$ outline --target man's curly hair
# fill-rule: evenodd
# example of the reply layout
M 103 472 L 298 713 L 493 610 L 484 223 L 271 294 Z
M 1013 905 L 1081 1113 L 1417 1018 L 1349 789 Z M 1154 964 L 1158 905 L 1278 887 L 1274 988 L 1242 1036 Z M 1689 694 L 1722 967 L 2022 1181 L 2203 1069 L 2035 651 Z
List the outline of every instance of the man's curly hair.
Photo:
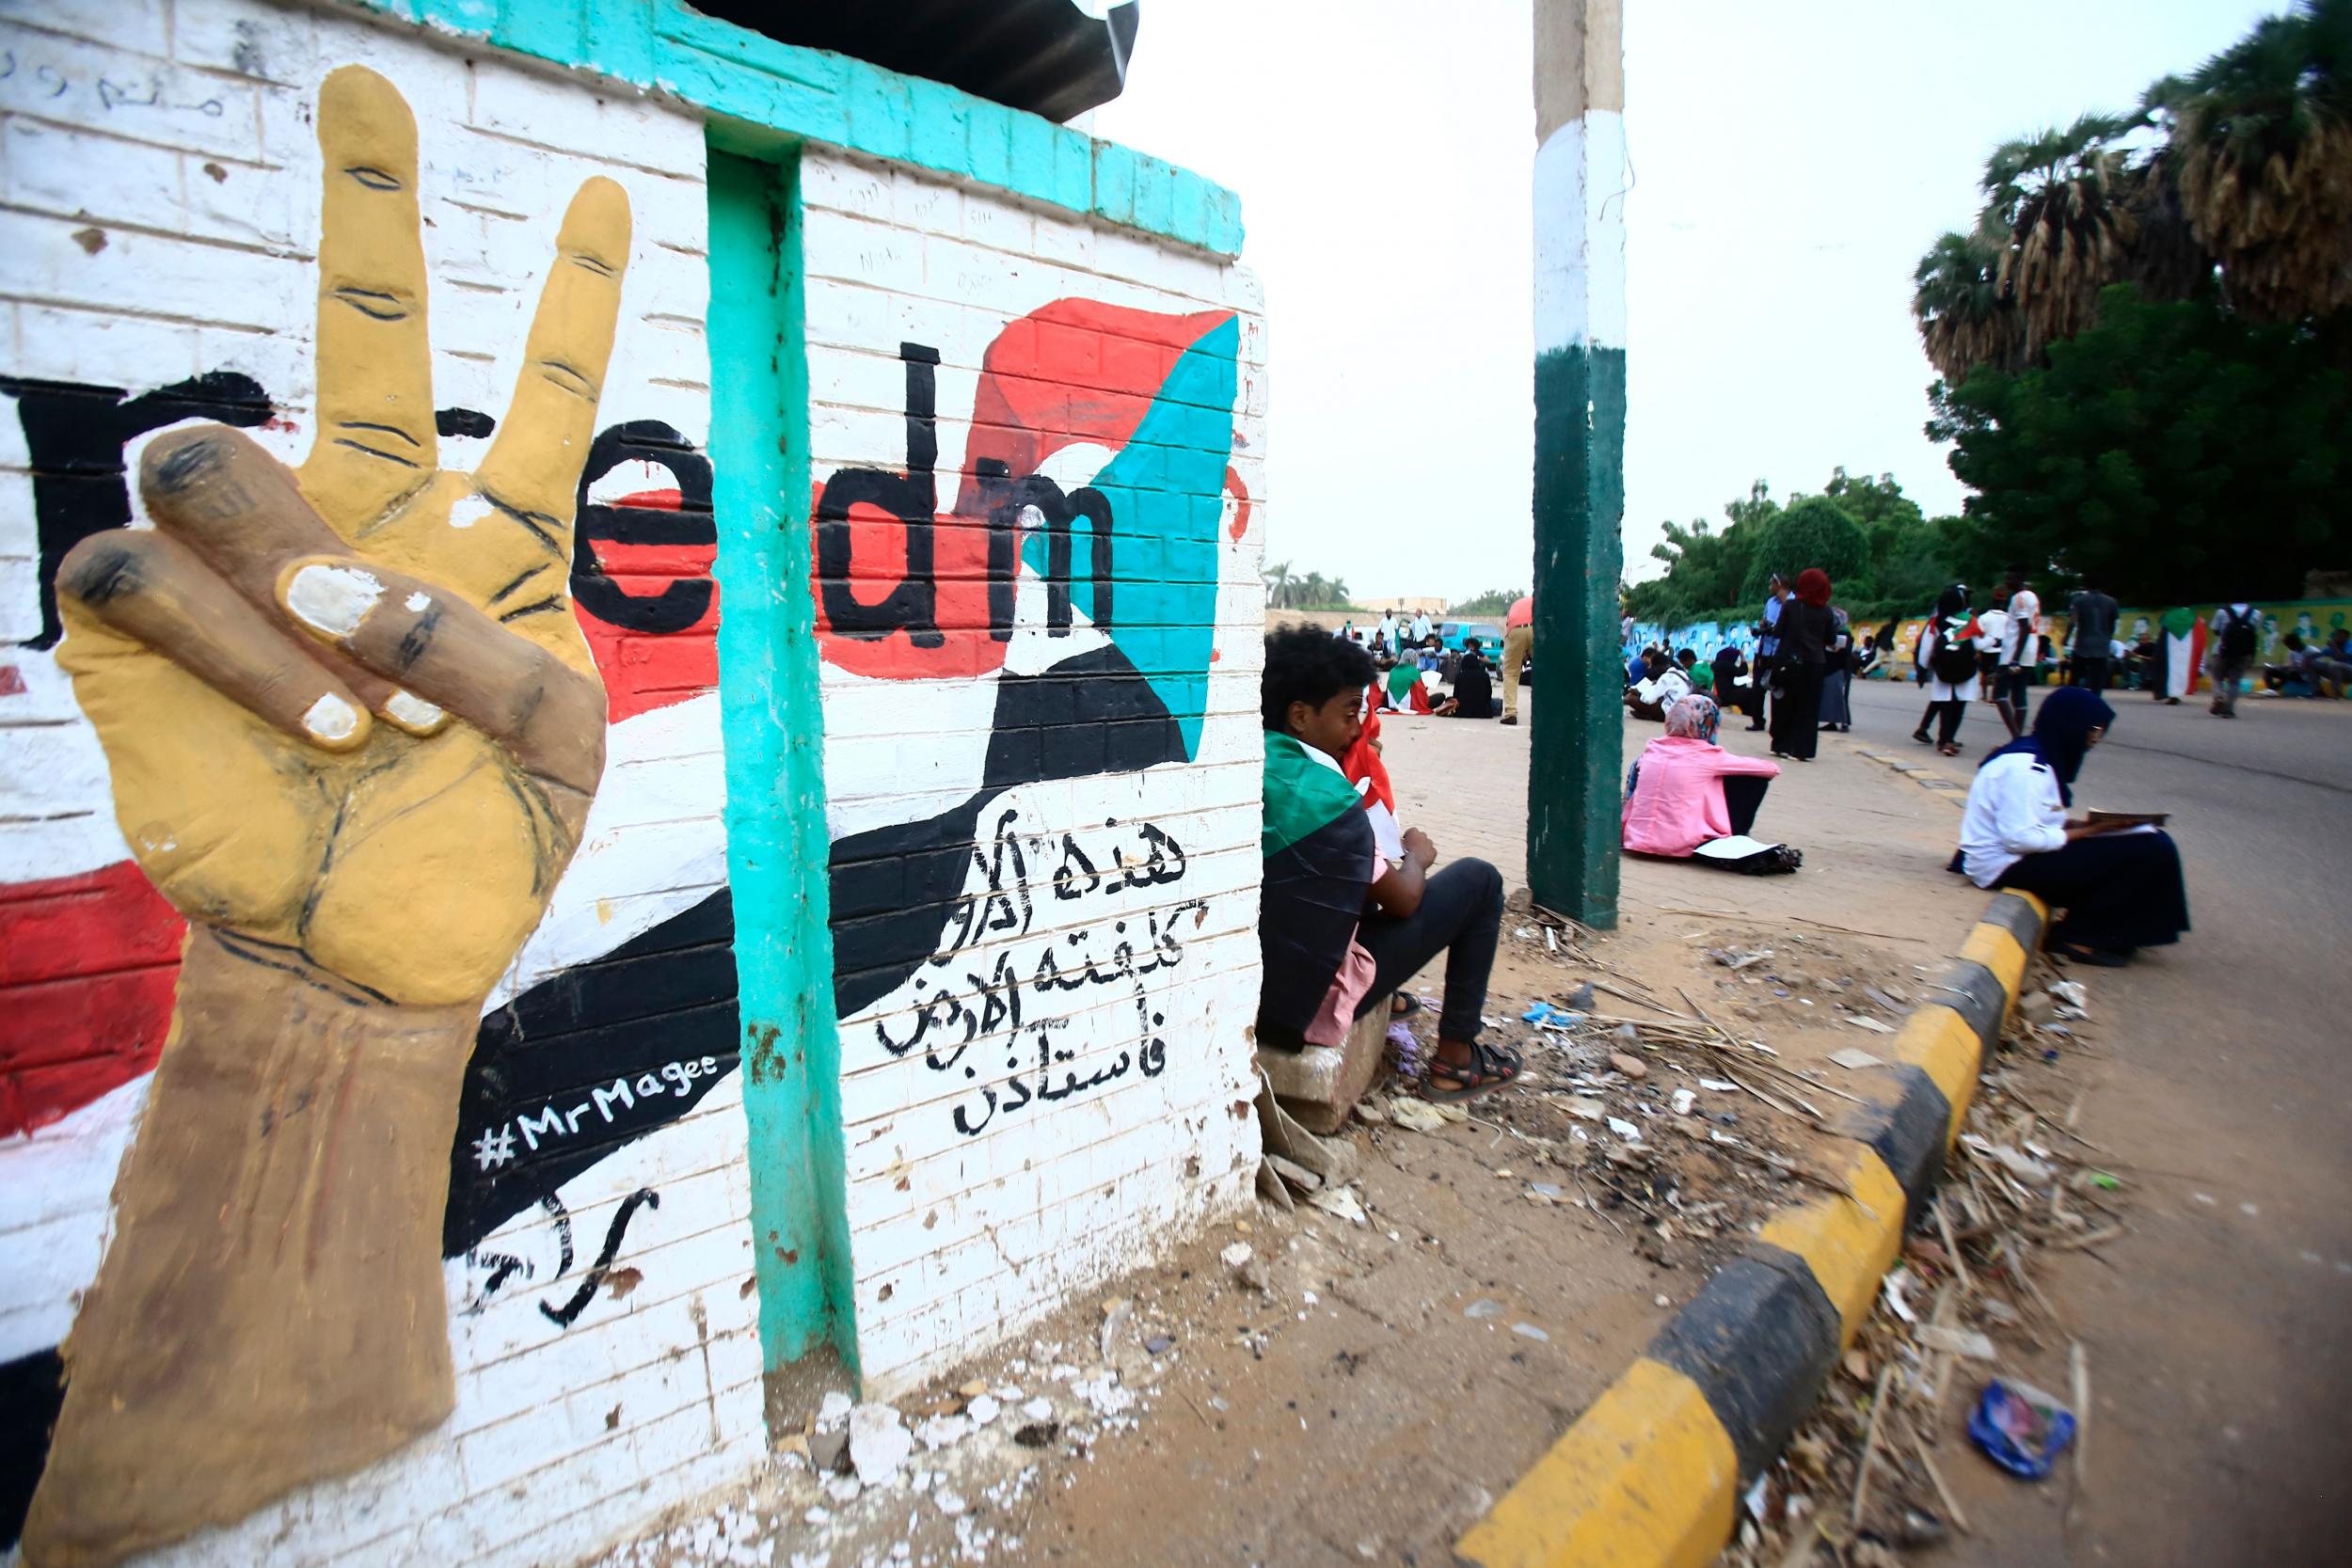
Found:
M 1354 642 L 1311 625 L 1299 624 L 1271 631 L 1264 638 L 1264 665 L 1262 679 L 1262 713 L 1263 729 L 1283 731 L 1290 705 L 1298 701 L 1318 707 L 1344 690 L 1363 690 L 1374 679 L 1375 664 L 1368 651 Z

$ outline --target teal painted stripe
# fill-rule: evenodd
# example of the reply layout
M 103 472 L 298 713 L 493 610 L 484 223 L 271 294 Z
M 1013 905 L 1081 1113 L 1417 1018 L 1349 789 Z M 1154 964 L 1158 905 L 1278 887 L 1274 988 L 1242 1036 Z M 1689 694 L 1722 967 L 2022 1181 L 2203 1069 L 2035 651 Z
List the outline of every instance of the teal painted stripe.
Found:
M 712 381 L 731 393 L 713 400 L 711 438 L 722 612 L 718 635 L 727 785 L 728 861 L 735 912 L 752 1213 L 763 1355 L 772 1370 L 829 1341 L 854 1371 L 856 1351 L 834 993 L 818 670 L 805 499 L 810 494 L 808 395 L 800 259 L 802 220 L 795 157 L 776 166 L 713 150 L 708 161 Z
M 1245 237 L 1235 194 L 1172 165 L 937 83 L 887 71 L 840 55 L 783 43 L 746 28 L 701 14 L 681 0 L 354 0 L 380 13 L 682 99 L 696 107 L 786 138 L 813 140 L 918 166 L 1082 214 L 1089 214 L 1226 257 L 1238 256 Z M 739 131 L 723 138 L 730 145 L 744 144 Z
M 1622 796 L 1622 678 L 1617 587 L 1622 570 L 1623 455 L 1626 409 L 1626 357 L 1624 349 L 1576 346 L 1539 353 L 1534 369 L 1534 635 L 1537 664 L 1547 676 L 1532 712 L 1528 867 L 1534 901 L 1603 929 L 1616 925 Z

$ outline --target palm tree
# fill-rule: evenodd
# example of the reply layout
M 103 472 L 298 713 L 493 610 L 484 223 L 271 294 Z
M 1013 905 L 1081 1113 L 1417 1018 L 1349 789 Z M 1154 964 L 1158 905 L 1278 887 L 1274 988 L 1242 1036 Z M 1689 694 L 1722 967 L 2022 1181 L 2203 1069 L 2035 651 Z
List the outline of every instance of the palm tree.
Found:
M 1343 578 L 1333 578 L 1327 586 L 1328 596 L 1327 603 L 1342 607 L 1348 605 L 1348 588 Z
M 1287 562 L 1266 563 L 1262 570 L 1262 577 L 1267 591 L 1267 601 L 1270 608 L 1280 609 L 1294 608 L 1290 594 L 1291 580 L 1290 567 Z
M 2054 340 L 2072 336 L 2095 322 L 2098 293 L 2122 274 L 2138 232 L 2136 214 L 2123 198 L 2128 181 L 2125 151 L 2117 144 L 2145 122 L 2141 117 L 2081 116 L 2071 126 L 2004 144 L 1989 158 L 1980 186 L 1987 199 L 1983 223 L 2002 225 L 2010 237 L 1997 276 L 2020 315 L 2026 356 L 2037 359 Z
M 1945 381 L 1956 387 L 1979 364 L 2008 372 L 2021 368 L 2024 359 L 2022 325 L 1999 276 L 2006 254 L 2006 236 L 1989 236 L 1981 231 L 1946 234 L 1926 254 L 1915 271 L 1913 310 L 1927 356 Z
M 2326 314 L 2352 303 L 2352 0 L 2300 0 L 2294 12 L 2260 22 L 2246 38 L 2184 79 L 2168 79 L 2150 90 L 2151 105 L 2169 112 L 2183 204 L 2199 240 L 2220 261 L 2232 306 L 2252 316 L 2281 321 Z

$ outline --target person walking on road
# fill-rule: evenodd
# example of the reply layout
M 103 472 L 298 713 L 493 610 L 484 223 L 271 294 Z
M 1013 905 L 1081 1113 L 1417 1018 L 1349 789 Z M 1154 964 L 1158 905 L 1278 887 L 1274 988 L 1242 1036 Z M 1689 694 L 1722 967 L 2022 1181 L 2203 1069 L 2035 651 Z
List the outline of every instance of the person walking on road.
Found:
M 1502 725 L 1516 725 L 1522 670 L 1533 652 L 1533 600 L 1531 594 L 1521 596 L 1510 606 L 1505 617 L 1505 633 L 1502 645 Z
M 2122 965 L 2140 947 L 2170 944 L 2190 928 L 2179 853 L 2168 833 L 2135 820 L 2095 821 L 2067 817 L 2074 784 L 2089 752 L 2107 732 L 2116 717 L 2104 698 L 2084 689 L 2067 687 L 2046 698 L 2030 735 L 2013 740 L 1986 758 L 1971 784 L 1961 829 L 1961 864 L 1968 878 L 1981 888 L 2013 888 L 2035 894 L 2060 911 L 2046 939 L 2050 950 L 2074 960 L 2109 968 Z
M 1770 577 L 1768 596 L 1760 620 L 1755 629 L 1758 640 L 1751 675 L 1750 732 L 1767 730 L 1766 703 L 1774 663 L 1780 651 L 1779 625 L 1788 594 L 1788 585 L 1777 572 Z
M 1980 689 L 1975 642 L 1979 625 L 1967 609 L 1967 588 L 1955 583 L 1943 592 L 1921 637 L 1919 665 L 1926 677 L 1929 700 L 1928 710 L 1913 737 L 1924 743 L 1930 740 L 1927 727 L 1931 719 L 1938 725 L 1933 743 L 1942 756 L 1957 755 L 1961 749 L 1956 738 L 1968 705 L 1978 700 Z
M 2234 720 L 2241 683 L 2261 651 L 2262 625 L 2260 614 L 2247 601 L 2234 601 L 2217 609 L 2209 625 L 2209 639 L 2204 669 L 2213 685 L 2212 714 Z
M 2072 684 L 2095 692 L 2105 692 L 2113 678 L 2113 645 L 2120 609 L 2116 600 L 2101 589 L 2097 574 L 2084 572 L 2082 588 L 2069 602 Z
M 1816 757 L 1822 690 L 1828 669 L 1828 651 L 1835 628 L 1829 603 L 1833 589 L 1827 575 L 1818 568 L 1807 568 L 1799 575 L 1794 598 L 1785 603 L 1777 622 L 1781 641 L 1776 664 L 1781 691 L 1772 705 L 1771 726 L 1772 754 L 1809 762 Z
M 2038 663 L 2042 611 L 2038 595 L 2026 585 L 2026 567 L 2015 563 L 2009 567 L 2003 589 L 2008 596 L 2006 625 L 2002 627 L 1994 701 L 2013 739 L 2025 733 L 2029 718 L 2027 689 Z

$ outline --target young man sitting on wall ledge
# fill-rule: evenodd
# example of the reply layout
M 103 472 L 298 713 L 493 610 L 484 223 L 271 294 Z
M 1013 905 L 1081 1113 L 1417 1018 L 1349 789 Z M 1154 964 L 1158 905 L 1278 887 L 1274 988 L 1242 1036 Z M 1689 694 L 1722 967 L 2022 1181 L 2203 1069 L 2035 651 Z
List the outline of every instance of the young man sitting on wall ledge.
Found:
M 1516 1054 L 1477 1040 L 1504 899 L 1501 876 L 1489 863 L 1467 858 L 1431 875 L 1438 854 L 1424 833 L 1407 829 L 1391 844 L 1377 843 L 1375 821 L 1338 764 L 1359 736 L 1375 663 L 1363 648 L 1302 625 L 1267 635 L 1262 697 L 1266 752 L 1262 841 L 1264 862 L 1260 932 L 1264 974 L 1258 1025 L 1262 1042 L 1279 1047 L 1340 1044 L 1352 1023 L 1442 951 L 1447 961 L 1438 1047 L 1426 1067 L 1422 1091 L 1433 1101 L 1460 1101 L 1514 1080 L 1520 1066 Z M 1414 998 L 1400 996 L 1399 1012 L 1415 1010 Z

